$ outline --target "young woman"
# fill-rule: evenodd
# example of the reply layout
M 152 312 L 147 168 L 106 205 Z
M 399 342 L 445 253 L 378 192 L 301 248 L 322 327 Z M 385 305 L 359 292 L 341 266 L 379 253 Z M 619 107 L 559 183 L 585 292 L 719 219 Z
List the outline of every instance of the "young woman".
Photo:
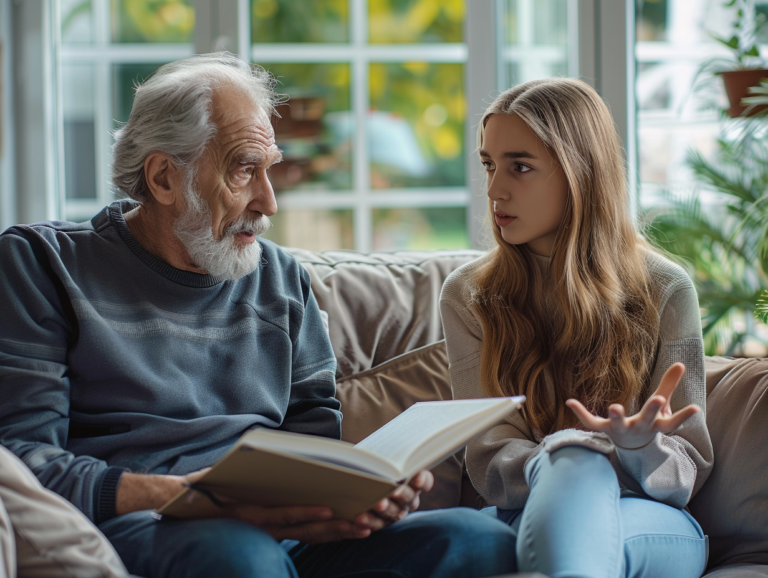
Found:
M 524 407 L 468 446 L 466 455 L 469 477 L 494 514 L 515 529 L 519 571 L 539 571 L 551 577 L 600 577 L 699 578 L 706 566 L 706 540 L 698 524 L 682 509 L 706 480 L 714 460 L 705 420 L 705 370 L 699 310 L 695 290 L 685 271 L 651 250 L 638 234 L 631 217 L 620 144 L 609 111 L 595 91 L 577 79 L 550 79 L 525 83 L 501 94 L 484 114 L 478 131 L 479 156 L 485 171 L 495 247 L 488 254 L 454 272 L 443 286 L 441 305 L 454 397 L 526 395 Z

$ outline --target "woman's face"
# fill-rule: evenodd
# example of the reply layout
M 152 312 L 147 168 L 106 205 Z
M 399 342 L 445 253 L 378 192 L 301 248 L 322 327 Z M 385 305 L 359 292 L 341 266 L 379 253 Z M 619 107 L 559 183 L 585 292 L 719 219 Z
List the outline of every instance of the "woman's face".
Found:
M 487 174 L 487 194 L 493 205 L 494 222 L 500 229 L 502 238 L 509 244 L 518 245 L 524 244 L 533 252 L 540 255 L 551 256 L 555 238 L 565 210 L 568 192 L 568 185 L 564 172 L 542 141 L 517 114 L 493 114 L 487 121 L 480 157 Z

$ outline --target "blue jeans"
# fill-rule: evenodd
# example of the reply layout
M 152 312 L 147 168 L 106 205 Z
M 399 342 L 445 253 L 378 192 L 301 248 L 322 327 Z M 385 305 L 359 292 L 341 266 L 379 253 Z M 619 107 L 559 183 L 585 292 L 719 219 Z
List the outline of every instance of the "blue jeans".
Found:
M 515 533 L 506 525 L 480 512 L 463 508 L 413 513 L 401 521 L 360 540 L 348 540 L 318 545 L 303 544 L 293 541 L 278 542 L 262 530 L 243 522 L 225 519 L 181 521 L 166 520 L 158 522 L 152 519 L 149 511 L 136 512 L 115 518 L 100 525 L 100 529 L 111 542 L 132 574 L 150 578 L 168 577 L 201 578 L 342 578 L 478 578 L 511 572 L 514 566 L 514 552 L 508 548 Z
M 554 578 L 699 578 L 704 571 L 707 559 L 707 541 L 698 523 L 686 512 L 652 500 L 635 497 L 622 497 L 615 472 L 606 456 L 580 446 L 567 446 L 550 453 L 542 452 L 529 462 L 526 471 L 526 478 L 531 489 L 529 498 L 523 510 L 501 510 L 494 507 L 483 510 L 508 524 L 515 533 L 514 547 L 519 571 L 538 572 Z

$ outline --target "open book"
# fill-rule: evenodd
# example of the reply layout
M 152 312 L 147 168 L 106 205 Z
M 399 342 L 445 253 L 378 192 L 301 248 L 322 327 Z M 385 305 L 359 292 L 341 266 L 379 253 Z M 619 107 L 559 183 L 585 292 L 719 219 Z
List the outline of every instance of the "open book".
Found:
M 435 466 L 520 406 L 525 397 L 516 397 L 426 402 L 417 403 L 356 445 L 337 440 L 260 428 L 248 431 L 235 444 L 193 487 L 185 489 L 157 511 L 160 515 L 178 518 L 193 518 L 215 516 L 218 509 L 216 496 L 268 506 L 310 505 L 331 507 L 336 518 L 351 519 L 369 509 L 398 486 L 422 470 Z M 201 491 L 213 496 L 214 500 L 200 498 Z

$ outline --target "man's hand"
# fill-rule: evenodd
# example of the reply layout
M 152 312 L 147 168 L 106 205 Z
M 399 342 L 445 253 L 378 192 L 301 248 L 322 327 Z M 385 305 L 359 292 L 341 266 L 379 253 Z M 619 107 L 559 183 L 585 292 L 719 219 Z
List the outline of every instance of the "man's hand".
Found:
M 235 501 L 219 495 L 215 497 L 225 504 L 221 509 L 220 516 L 241 520 L 263 529 L 277 540 L 291 539 L 311 543 L 319 543 L 347 539 L 358 539 L 368 537 L 371 533 L 403 518 L 410 512 L 418 508 L 420 491 L 430 491 L 435 480 L 429 471 L 422 471 L 407 484 L 398 488 L 368 511 L 360 515 L 353 521 L 334 519 L 332 509 L 325 507 L 304 506 L 264 507 Z M 121 514 L 140 509 L 158 508 L 185 486 L 196 482 L 208 469 L 182 476 L 124 474 L 118 487 L 117 513 Z M 210 499 L 200 493 L 194 492 L 189 496 L 190 501 Z
M 609 418 L 601 418 L 592 414 L 578 401 L 574 399 L 566 400 L 566 405 L 573 410 L 581 422 L 588 430 L 606 433 L 618 447 L 629 449 L 641 448 L 651 442 L 657 433 L 669 433 L 674 431 L 691 416 L 700 411 L 698 406 L 690 405 L 672 414 L 670 400 L 685 370 L 683 363 L 674 363 L 665 373 L 657 389 L 636 415 L 626 418 L 623 406 L 615 403 L 608 408 Z
M 221 516 L 240 520 L 261 528 L 277 540 L 291 539 L 314 544 L 346 539 L 358 539 L 368 537 L 371 533 L 371 528 L 347 520 L 333 519 L 333 513 L 330 508 L 309 506 L 265 507 L 240 502 L 225 505 L 221 511 Z
M 345 539 L 359 539 L 367 537 L 374 531 L 379 530 L 403 518 L 410 512 L 418 509 L 420 493 L 431 489 L 435 480 L 430 471 L 421 471 L 409 483 L 398 488 L 368 511 L 357 516 L 353 522 L 332 518 L 333 514 L 331 508 L 317 507 L 263 507 L 250 504 L 232 503 L 225 506 L 222 511 L 222 515 L 242 520 L 264 529 L 277 540 L 290 539 L 311 543 L 319 543 Z
M 359 515 L 355 519 L 355 523 L 362 527 L 366 527 L 376 531 L 404 518 L 408 513 L 417 509 L 419 505 L 419 496 L 422 491 L 427 492 L 433 487 L 434 478 L 431 472 L 423 470 L 411 479 L 409 483 L 398 488 L 368 511 Z

